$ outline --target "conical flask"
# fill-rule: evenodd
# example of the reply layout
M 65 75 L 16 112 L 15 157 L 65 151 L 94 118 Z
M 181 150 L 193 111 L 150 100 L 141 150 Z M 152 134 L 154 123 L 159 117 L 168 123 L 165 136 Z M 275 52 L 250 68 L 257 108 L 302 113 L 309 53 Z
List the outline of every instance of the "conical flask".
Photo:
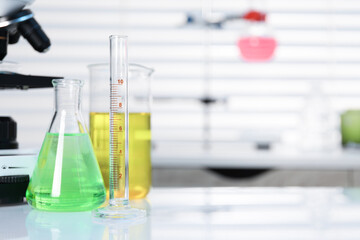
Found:
M 81 80 L 60 79 L 56 79 L 52 81 L 55 89 L 55 112 L 49 129 L 46 135 L 41 149 L 39 155 L 37 164 L 35 168 L 26 193 L 26 198 L 29 204 L 33 207 L 41 210 L 52 211 L 85 211 L 94 209 L 101 205 L 105 200 L 106 195 L 104 185 L 97 161 L 94 153 L 88 133 L 80 112 L 80 92 L 82 85 Z

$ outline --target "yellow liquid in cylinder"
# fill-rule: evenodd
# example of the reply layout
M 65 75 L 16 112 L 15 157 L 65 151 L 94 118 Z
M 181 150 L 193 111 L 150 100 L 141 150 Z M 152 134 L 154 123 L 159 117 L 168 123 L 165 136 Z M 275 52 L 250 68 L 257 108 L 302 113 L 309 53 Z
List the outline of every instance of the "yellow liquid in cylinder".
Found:
M 143 198 L 148 194 L 151 184 L 151 143 L 150 118 L 150 113 L 130 113 L 129 116 L 129 191 L 130 199 L 136 199 Z M 92 112 L 90 115 L 90 134 L 93 146 L 101 171 L 106 189 L 107 189 L 107 200 L 109 197 L 109 113 L 104 113 Z

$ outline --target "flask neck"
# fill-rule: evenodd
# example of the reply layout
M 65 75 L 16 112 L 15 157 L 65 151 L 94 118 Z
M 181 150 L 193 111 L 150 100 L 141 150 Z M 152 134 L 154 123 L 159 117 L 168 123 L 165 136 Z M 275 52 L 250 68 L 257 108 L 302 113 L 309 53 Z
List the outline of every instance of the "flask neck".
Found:
M 55 110 L 56 112 L 66 110 L 64 111 L 79 112 L 80 110 L 80 103 L 81 105 L 80 98 L 80 90 L 81 90 L 80 86 L 74 85 L 70 85 L 66 86 L 62 85 L 57 85 L 55 88 Z
M 66 79 L 56 79 L 52 81 L 55 88 L 55 112 L 48 132 L 52 133 L 67 134 L 87 133 L 87 130 L 81 115 L 80 106 L 81 108 L 81 91 L 82 83 L 80 80 Z

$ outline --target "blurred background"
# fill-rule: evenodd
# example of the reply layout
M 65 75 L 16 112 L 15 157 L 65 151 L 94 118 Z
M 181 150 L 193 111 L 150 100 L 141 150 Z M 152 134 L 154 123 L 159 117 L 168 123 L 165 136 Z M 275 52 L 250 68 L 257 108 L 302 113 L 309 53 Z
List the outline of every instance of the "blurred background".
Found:
M 23 38 L 15 46 L 9 45 L 6 61 L 18 62 L 18 72 L 26 74 L 60 76 L 85 80 L 83 95 L 83 115 L 88 125 L 89 115 L 89 64 L 108 62 L 109 54 L 109 34 L 123 34 L 129 36 L 129 62 L 147 66 L 155 69 L 152 85 L 153 100 L 152 115 L 152 142 L 153 186 L 360 186 L 360 153 L 356 146 L 360 140 L 360 19 L 360 0 L 306 0 L 300 1 L 278 0 L 149 0 L 101 0 L 56 0 L 50 1 L 36 0 L 31 7 L 38 21 L 51 40 L 51 49 L 45 54 L 36 53 Z M 53 112 L 53 89 L 36 89 L 27 91 L 17 90 L 0 91 L 0 115 L 13 117 L 18 123 L 18 141 L 21 148 L 39 149 L 49 125 Z

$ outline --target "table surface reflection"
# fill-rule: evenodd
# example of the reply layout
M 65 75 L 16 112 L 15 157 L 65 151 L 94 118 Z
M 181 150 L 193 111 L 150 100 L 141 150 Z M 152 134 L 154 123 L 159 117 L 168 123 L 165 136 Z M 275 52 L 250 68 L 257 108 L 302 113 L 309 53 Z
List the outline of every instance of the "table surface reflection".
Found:
M 43 212 L 31 209 L 28 205 L 23 205 L 0 207 L 0 239 L 132 239 L 150 239 L 154 240 L 163 239 L 227 239 L 299 239 L 303 240 L 342 239 L 360 239 L 360 189 L 320 188 L 157 188 L 152 190 L 147 199 L 132 202 L 133 206 L 147 210 L 148 216 L 145 221 L 125 224 L 117 221 L 101 221 L 92 217 L 91 212 L 61 213 Z

